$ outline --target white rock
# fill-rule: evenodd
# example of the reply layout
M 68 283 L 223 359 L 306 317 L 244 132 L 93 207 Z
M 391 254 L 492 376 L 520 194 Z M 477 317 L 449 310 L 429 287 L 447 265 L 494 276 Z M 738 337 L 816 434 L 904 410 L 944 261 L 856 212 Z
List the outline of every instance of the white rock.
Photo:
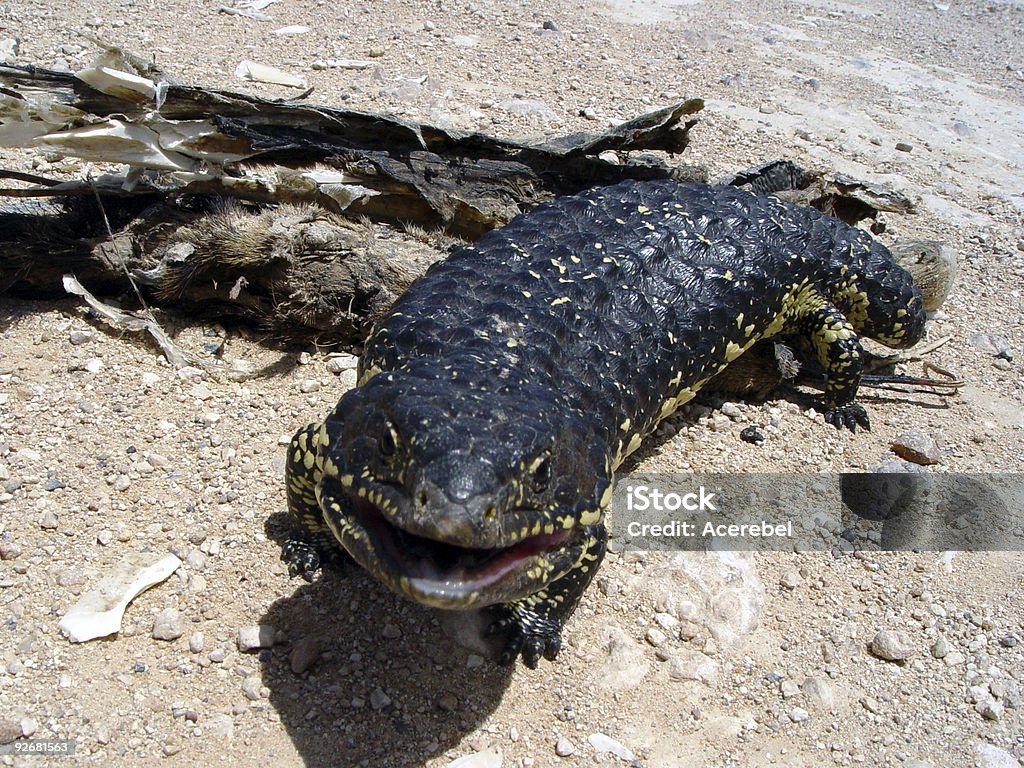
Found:
M 273 34 L 277 36 L 292 36 L 305 34 L 310 32 L 310 28 L 303 25 L 290 25 L 274 30 Z
M 154 639 L 169 641 L 181 637 L 184 633 L 183 619 L 179 610 L 172 608 L 168 608 L 159 612 L 155 618 L 152 633 Z
M 94 589 L 83 595 L 75 605 L 70 608 L 59 623 L 60 629 L 65 632 L 72 642 L 82 642 L 117 632 L 126 607 L 133 598 L 146 589 L 167 579 L 183 563 L 172 554 L 162 555 L 155 553 L 130 553 L 101 580 Z
M 647 674 L 649 666 L 642 648 L 629 635 L 616 625 L 610 624 L 599 629 L 600 647 L 604 653 L 599 657 L 600 668 L 599 682 L 603 687 L 615 690 L 621 690 L 637 687 Z
M 262 82 L 298 88 L 306 88 L 307 84 L 305 78 L 284 71 L 274 67 L 247 60 L 243 60 L 237 67 L 234 74 L 237 78 L 249 81 Z
M 663 564 L 648 570 L 643 579 L 637 581 L 637 588 L 653 596 L 657 610 L 707 628 L 722 649 L 727 649 L 758 626 L 765 602 L 764 588 L 757 571 L 754 557 L 750 553 L 713 550 L 705 552 L 675 552 Z
M 240 628 L 237 635 L 237 646 L 240 652 L 249 652 L 272 647 L 274 643 L 275 628 L 270 625 L 260 624 L 262 625 L 253 625 Z
M 218 714 L 204 721 L 204 734 L 209 737 L 213 737 L 227 741 L 232 741 L 234 734 L 234 724 L 232 718 L 226 714 Z
M 899 630 L 880 630 L 871 641 L 869 648 L 872 654 L 882 659 L 890 661 L 902 661 L 908 659 L 916 653 L 916 649 L 912 640 L 906 632 Z
M 500 750 L 497 746 L 492 746 L 479 752 L 461 757 L 447 764 L 444 768 L 501 768 L 503 760 L 502 754 Z
M 253 701 L 259 700 L 262 686 L 260 677 L 254 674 L 248 676 L 243 680 L 242 687 L 243 693 L 248 700 Z
M 0 41 L 0 63 L 11 63 L 16 59 L 19 52 L 19 40 L 16 38 L 7 38 Z
M 803 693 L 807 698 L 816 708 L 824 711 L 828 711 L 832 710 L 835 704 L 835 696 L 832 687 L 825 679 L 818 677 L 806 677 L 801 686 Z
M 654 614 L 654 620 L 662 629 L 670 631 L 679 625 L 679 620 L 669 613 L 663 612 L 658 612 Z
M 666 642 L 667 638 L 666 634 L 659 629 L 652 627 L 647 630 L 645 637 L 648 643 L 655 647 L 658 647 L 662 645 Z
M 575 752 L 575 747 L 566 737 L 559 737 L 555 747 L 555 751 L 558 756 L 565 757 L 572 756 Z
M 735 403 L 729 402 L 724 402 L 720 409 L 722 414 L 734 420 L 738 420 L 742 418 L 743 415 L 741 410 Z
M 976 744 L 976 752 L 978 757 L 977 768 L 1020 768 L 1020 763 L 1008 752 L 991 744 L 983 743 Z
M 670 656 L 669 665 L 669 675 L 672 680 L 695 680 L 709 685 L 714 685 L 718 678 L 720 666 L 719 662 L 699 651 L 693 650 L 682 650 Z
M 635 760 L 635 754 L 620 742 L 602 733 L 598 732 L 588 736 L 589 743 L 599 752 L 612 754 L 623 760 L 630 761 Z

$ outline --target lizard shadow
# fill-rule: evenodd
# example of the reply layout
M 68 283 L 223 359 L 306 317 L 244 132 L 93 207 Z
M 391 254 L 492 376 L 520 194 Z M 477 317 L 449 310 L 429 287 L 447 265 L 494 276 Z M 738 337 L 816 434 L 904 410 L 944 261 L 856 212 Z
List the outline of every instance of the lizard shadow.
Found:
M 499 705 L 517 667 L 503 667 L 483 658 L 488 652 L 483 644 L 472 650 L 463 647 L 450 635 L 453 623 L 471 624 L 478 614 L 452 614 L 418 605 L 394 595 L 355 564 L 347 562 L 326 571 L 311 584 L 296 580 L 296 591 L 272 603 L 260 621 L 285 630 L 286 641 L 266 654 L 262 672 L 272 706 L 306 765 L 356 765 L 419 766 L 459 745 L 463 737 L 477 729 Z M 277 540 L 286 523 L 282 513 L 267 521 L 268 536 Z M 316 658 L 308 670 L 296 673 L 292 664 L 306 654 Z M 479 628 L 470 626 L 468 641 Z

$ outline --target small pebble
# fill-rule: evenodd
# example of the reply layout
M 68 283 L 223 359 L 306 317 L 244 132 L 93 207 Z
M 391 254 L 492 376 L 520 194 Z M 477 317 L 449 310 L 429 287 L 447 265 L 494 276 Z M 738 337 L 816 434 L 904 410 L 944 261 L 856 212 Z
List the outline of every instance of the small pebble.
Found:
M 897 142 L 895 145 L 895 149 L 898 151 L 910 153 L 913 149 L 913 145 L 905 142 Z
M 255 701 L 261 699 L 261 692 L 262 684 L 259 675 L 252 674 L 244 678 L 242 685 L 242 691 L 246 698 L 251 701 Z
M 0 535 L 0 560 L 7 561 L 16 559 L 20 556 L 22 551 L 20 547 L 9 538 L 9 534 L 5 535 Z
M 503 761 L 502 754 L 497 746 L 491 746 L 476 752 L 459 758 L 445 765 L 444 768 L 501 768 Z
M 760 445 L 765 442 L 766 438 L 764 434 L 758 429 L 756 425 L 750 425 L 741 430 L 740 435 L 741 440 L 753 445 Z
M 556 754 L 561 757 L 567 757 L 573 755 L 575 752 L 575 747 L 566 737 L 559 737 L 556 744 L 555 749 Z
M 889 661 L 903 661 L 914 655 L 916 649 L 910 637 L 906 632 L 898 630 L 880 630 L 871 641 L 869 648 L 872 654 L 879 658 Z
M 936 439 L 919 429 L 911 429 L 895 438 L 890 445 L 891 450 L 906 461 L 921 465 L 931 465 L 938 464 L 941 460 L 941 453 Z
M 216 663 L 222 663 L 225 659 L 227 654 L 226 650 L 222 647 L 218 647 L 211 651 L 208 657 L 211 662 Z
M 356 368 L 358 364 L 358 358 L 350 355 L 331 356 L 326 362 L 325 366 L 328 371 L 334 374 L 339 374 L 347 370 L 352 370 Z
M 679 625 L 679 621 L 677 618 L 666 612 L 658 612 L 654 614 L 654 620 L 662 630 L 671 630 Z
M 666 642 L 667 638 L 666 634 L 659 629 L 651 627 L 647 630 L 645 637 L 648 643 L 654 647 L 658 647 L 662 645 Z
M 831 686 L 824 678 L 808 676 L 804 681 L 801 686 L 802 691 L 809 701 L 818 709 L 824 711 L 831 711 L 835 703 L 835 696 Z
M 158 613 L 155 618 L 151 636 L 155 639 L 168 641 L 177 639 L 184 634 L 184 623 L 180 611 L 174 608 L 166 608 Z
M 740 420 L 743 415 L 741 410 L 734 402 L 724 402 L 720 409 L 721 413 L 734 420 Z
M 203 632 L 198 631 L 192 633 L 189 638 L 189 648 L 190 652 L 197 654 L 202 652 L 205 644 L 205 636 Z
M 392 699 L 379 687 L 376 687 L 371 693 L 369 697 L 370 704 L 373 709 L 378 711 L 388 706 L 392 703 Z
M 49 510 L 44 512 L 40 520 L 40 527 L 45 530 L 50 530 L 58 528 L 58 516 L 52 511 Z
M 997 721 L 1001 719 L 1005 711 L 1005 707 L 1000 703 L 991 697 L 985 697 L 975 705 L 975 710 L 987 720 Z
M 559 27 L 552 19 L 546 19 L 542 25 L 543 29 L 553 31 L 560 31 Z
M 237 646 L 240 652 L 249 652 L 272 647 L 274 643 L 275 628 L 270 625 L 251 625 L 239 629 L 237 635 Z
M 320 382 L 312 379 L 306 379 L 301 382 L 299 386 L 300 392 L 306 394 L 317 392 L 320 388 Z
M 187 569 L 191 571 L 201 570 L 205 567 L 209 557 L 199 549 L 192 549 L 185 558 L 184 563 Z
M 113 532 L 109 529 L 103 529 L 97 533 L 97 542 L 102 546 L 107 546 L 113 539 Z
M 799 695 L 800 689 L 798 685 L 794 681 L 787 679 L 788 680 L 783 680 L 780 686 L 780 690 L 783 698 L 790 698 Z
M 600 753 L 609 753 L 623 760 L 632 761 L 636 758 L 633 752 L 620 742 L 600 732 L 596 732 L 588 737 L 588 741 L 594 749 Z
M 933 657 L 937 659 L 943 659 L 948 655 L 950 650 L 948 642 L 943 635 L 939 635 L 931 647 L 930 651 Z
M 783 573 L 780 579 L 780 584 L 784 587 L 791 590 L 795 589 L 803 583 L 803 579 L 799 572 L 799 570 L 795 568 L 790 568 Z
M 69 340 L 72 345 L 82 345 L 91 342 L 95 336 L 91 331 L 79 330 L 72 330 L 69 334 Z
M 789 717 L 792 722 L 797 723 L 803 722 L 809 719 L 810 715 L 808 711 L 800 707 L 793 707 L 788 714 Z
M 293 674 L 301 674 L 311 668 L 322 655 L 322 643 L 315 637 L 308 636 L 300 639 L 292 646 L 289 655 L 289 664 Z

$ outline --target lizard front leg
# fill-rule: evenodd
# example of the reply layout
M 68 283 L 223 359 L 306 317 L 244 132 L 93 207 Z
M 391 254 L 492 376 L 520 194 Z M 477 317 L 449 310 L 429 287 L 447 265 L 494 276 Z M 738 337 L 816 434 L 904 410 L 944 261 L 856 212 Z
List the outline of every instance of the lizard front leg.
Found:
M 855 432 L 858 425 L 870 430 L 870 422 L 865 408 L 854 402 L 860 382 L 863 366 L 863 350 L 858 335 L 844 314 L 826 299 L 815 293 L 808 293 L 802 298 L 795 313 L 795 327 L 811 342 L 817 357 L 826 374 L 826 381 L 824 397 L 825 411 L 825 420 L 839 429 L 847 428 Z
M 311 582 L 324 563 L 337 563 L 342 557 L 342 552 L 330 529 L 326 526 L 316 494 L 316 489 L 323 473 L 322 465 L 318 454 L 318 446 L 321 439 L 323 424 L 313 423 L 302 428 L 294 435 L 289 445 L 285 470 L 288 511 L 295 525 L 296 533 L 287 539 L 282 547 L 282 558 L 288 565 L 291 576 L 299 575 Z
M 499 662 L 508 666 L 521 654 L 527 667 L 535 669 L 541 656 L 552 661 L 561 649 L 561 632 L 566 622 L 576 608 L 584 592 L 596 573 L 606 551 L 607 533 L 603 523 L 588 528 L 586 547 L 581 558 L 571 570 L 539 591 L 519 600 L 491 607 L 494 620 L 487 633 L 504 635 L 504 645 Z

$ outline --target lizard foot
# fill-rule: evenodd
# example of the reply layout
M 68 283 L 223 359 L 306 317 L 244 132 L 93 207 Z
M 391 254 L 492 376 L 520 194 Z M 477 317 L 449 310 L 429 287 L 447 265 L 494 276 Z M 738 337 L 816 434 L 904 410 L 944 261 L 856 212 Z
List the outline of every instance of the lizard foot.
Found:
M 499 661 L 502 665 L 510 665 L 521 655 L 526 666 L 535 670 L 541 657 L 553 661 L 561 648 L 560 627 L 557 623 L 543 617 L 523 606 L 502 604 L 491 609 L 495 619 L 487 630 L 487 635 L 504 635 L 504 645 Z
M 870 424 L 867 412 L 864 407 L 858 404 L 852 403 L 847 405 L 826 409 L 825 416 L 826 422 L 835 426 L 837 430 L 846 428 L 855 433 L 858 425 L 870 432 Z

